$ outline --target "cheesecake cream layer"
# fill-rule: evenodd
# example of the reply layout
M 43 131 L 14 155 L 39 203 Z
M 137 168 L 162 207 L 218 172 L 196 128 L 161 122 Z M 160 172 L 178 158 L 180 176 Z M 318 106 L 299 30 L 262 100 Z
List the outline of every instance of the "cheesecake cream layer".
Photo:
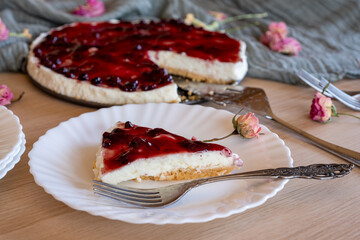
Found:
M 202 81 L 210 83 L 214 83 L 227 84 L 242 80 L 246 74 L 248 69 L 247 59 L 245 54 L 246 48 L 245 42 L 240 41 L 240 49 L 239 53 L 241 61 L 235 62 L 221 62 L 217 60 L 210 61 L 188 56 L 184 53 L 179 54 L 171 51 L 148 51 L 148 54 L 151 60 L 161 67 L 166 69 L 169 73 L 190 78 L 195 81 Z
M 139 159 L 116 170 L 103 174 L 102 174 L 101 170 L 104 166 L 103 157 L 103 150 L 100 149 L 97 155 L 96 163 L 94 167 L 95 179 L 111 184 L 116 184 L 123 181 L 134 180 L 141 181 L 142 179 L 159 180 L 174 180 L 193 179 L 201 177 L 207 177 L 221 175 L 229 173 L 237 166 L 233 163 L 239 158 L 234 156 L 226 157 L 221 151 L 216 151 L 197 153 L 172 154 L 145 159 Z

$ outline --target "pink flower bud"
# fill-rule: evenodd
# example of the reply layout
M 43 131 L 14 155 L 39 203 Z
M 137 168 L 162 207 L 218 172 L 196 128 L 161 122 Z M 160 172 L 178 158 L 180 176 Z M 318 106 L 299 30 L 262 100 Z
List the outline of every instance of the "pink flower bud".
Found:
M 313 101 L 312 102 L 310 113 L 310 118 L 315 121 L 323 122 L 327 122 L 331 119 L 332 111 L 332 102 L 331 98 L 327 97 L 322 94 L 318 92 L 317 92 L 314 97 Z
M 78 15 L 80 15 L 86 17 L 97 17 L 102 15 L 105 11 L 104 3 L 102 1 L 94 0 L 87 0 L 87 2 L 86 4 L 82 6 L 78 6 L 73 12 L 73 14 Z
M 288 38 L 287 35 L 287 28 L 285 23 L 281 22 L 274 22 L 269 25 L 269 26 L 268 30 L 261 36 L 260 40 L 264 45 L 268 46 L 271 50 L 290 55 L 297 55 L 300 50 L 301 50 L 301 46 L 299 42 L 294 38 Z
M 241 115 L 237 118 L 236 123 L 237 128 L 236 129 L 239 134 L 246 138 L 260 137 L 259 136 L 259 132 L 261 131 L 261 127 L 259 126 L 259 122 L 256 116 L 251 112 L 249 112 L 249 113 L 245 115 Z
M 285 23 L 283 22 L 271 22 L 268 28 L 271 33 L 275 34 L 279 34 L 281 39 L 287 38 L 286 37 L 288 32 L 287 31 L 287 27 Z
M 0 105 L 5 106 L 3 105 L 7 105 L 11 103 L 11 99 L 13 99 L 13 95 L 9 88 L 5 85 L 0 85 Z
M 260 40 L 264 45 L 269 46 L 273 38 L 273 34 L 269 31 L 267 31 L 261 36 Z
M 297 55 L 298 53 L 301 49 L 302 48 L 299 42 L 294 38 L 285 38 L 281 43 L 282 46 L 279 52 L 290 55 Z
M 9 34 L 9 31 L 6 26 L 2 21 L 0 17 L 0 41 L 7 39 Z
M 283 48 L 283 41 L 284 41 L 280 35 L 281 34 L 275 33 L 273 33 L 272 37 L 271 35 L 271 40 L 268 46 L 269 46 L 270 49 L 274 51 L 280 52 Z

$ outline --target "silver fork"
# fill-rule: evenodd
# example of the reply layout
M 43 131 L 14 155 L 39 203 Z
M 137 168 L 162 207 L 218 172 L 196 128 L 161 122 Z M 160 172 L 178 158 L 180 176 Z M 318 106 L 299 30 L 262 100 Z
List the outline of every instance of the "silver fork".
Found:
M 220 181 L 242 179 L 289 179 L 298 178 L 324 180 L 325 179 L 332 179 L 342 177 L 350 173 L 354 166 L 353 164 L 313 164 L 313 165 L 294 167 L 295 168 L 284 168 L 266 169 L 232 174 L 206 178 L 198 179 L 186 182 L 170 185 L 163 187 L 147 189 L 121 187 L 93 180 L 93 187 L 94 193 L 100 195 L 114 199 L 123 203 L 129 204 L 135 207 L 146 208 L 164 207 L 170 205 L 178 200 L 193 188 L 201 185 Z
M 326 91 L 325 89 L 324 93 L 326 96 L 335 98 L 341 102 L 345 105 L 353 109 L 354 110 L 360 111 L 360 95 L 351 96 L 346 93 L 343 91 L 337 88 L 329 82 L 329 81 L 322 77 L 321 80 L 318 79 L 313 76 L 309 73 L 303 70 L 302 70 L 296 75 L 302 80 L 310 86 L 320 92 L 323 92 L 323 90 L 326 86 Z

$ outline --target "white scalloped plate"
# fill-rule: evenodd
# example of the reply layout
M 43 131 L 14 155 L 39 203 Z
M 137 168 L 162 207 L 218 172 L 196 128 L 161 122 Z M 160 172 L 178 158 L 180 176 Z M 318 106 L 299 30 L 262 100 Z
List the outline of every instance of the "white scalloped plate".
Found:
M 14 113 L 3 106 L 0 106 L 0 169 L 6 166 L 12 159 L 20 150 L 20 145 L 22 141 L 22 126 L 17 116 L 13 114 Z
M 0 168 L 0 179 L 4 177 L 7 173 L 9 171 L 14 168 L 15 165 L 20 161 L 21 157 L 25 150 L 25 144 L 26 142 L 24 133 L 21 133 L 21 140 L 19 148 L 17 152 L 12 156 L 10 160 L 5 163 L 4 164 L 2 168 Z
M 8 167 L 9 163 L 13 161 L 15 156 L 17 156 L 20 151 L 25 140 L 25 136 L 22 130 L 19 136 L 20 136 L 20 138 L 13 150 L 8 156 L 0 161 L 0 172 L 3 169 Z M 0 178 L 1 180 L 1 176 Z
M 116 106 L 109 108 L 105 108 L 73 118 L 50 130 L 35 143 L 29 155 L 30 172 L 32 173 L 37 184 L 43 187 L 45 191 L 74 209 L 85 211 L 91 214 L 132 223 L 175 224 L 195 222 L 204 222 L 229 216 L 260 205 L 283 188 L 287 180 L 272 181 L 264 180 L 240 180 L 220 182 L 202 186 L 192 190 L 178 202 L 168 207 L 160 209 L 140 209 L 117 206 L 117 202 L 100 196 L 94 195 L 92 191 L 92 181 L 93 177 L 92 168 L 96 152 L 102 137 L 102 133 L 119 121 L 132 121 L 133 123 L 149 127 L 160 127 L 172 132 L 189 138 L 195 136 L 201 139 L 223 136 L 233 130 L 231 122 L 233 114 L 229 112 L 207 107 L 178 104 L 151 104 Z M 241 171 L 278 167 L 287 167 L 292 166 L 292 160 L 289 149 L 279 137 L 264 126 L 262 126 L 263 135 L 258 139 L 243 139 L 239 136 L 233 136 L 219 142 L 239 154 L 244 161 L 244 166 Z M 144 187 L 144 183 L 137 183 L 139 187 Z

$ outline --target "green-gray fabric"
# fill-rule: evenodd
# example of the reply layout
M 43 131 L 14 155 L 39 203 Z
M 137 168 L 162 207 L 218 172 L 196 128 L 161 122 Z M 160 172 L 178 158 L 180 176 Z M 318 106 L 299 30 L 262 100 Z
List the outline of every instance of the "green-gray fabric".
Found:
M 360 2 L 353 0 L 344 1 L 340 0 L 291 0 L 287 1 L 279 0 L 171 0 L 104 0 L 106 13 L 100 17 L 91 19 L 71 14 L 72 10 L 77 6 L 86 2 L 86 0 L 57 1 L 51 0 L 0 0 L 0 17 L 10 31 L 20 33 L 24 28 L 28 28 L 35 38 L 39 33 L 47 31 L 51 28 L 72 22 L 83 21 L 105 21 L 111 19 L 127 20 L 157 18 L 184 18 L 187 13 L 194 13 L 196 17 L 209 23 L 214 19 L 206 12 L 210 10 L 222 12 L 232 16 L 248 13 L 268 12 L 268 18 L 258 20 L 259 26 L 244 27 L 242 22 L 232 22 L 223 27 L 227 29 L 237 29 L 242 26 L 241 30 L 236 30 L 229 33 L 233 37 L 244 40 L 247 45 L 247 53 L 249 65 L 248 77 L 268 79 L 286 83 L 297 84 L 301 82 L 296 76 L 297 71 L 304 69 L 318 76 L 323 76 L 332 82 L 345 78 L 360 78 Z M 289 36 L 294 37 L 301 43 L 302 49 L 298 56 L 289 56 L 271 51 L 258 40 L 267 27 L 269 23 L 274 21 L 284 21 L 288 26 Z M 0 43 L 0 71 L 25 71 L 26 57 L 28 53 L 28 46 L 31 40 L 17 37 L 10 37 Z

